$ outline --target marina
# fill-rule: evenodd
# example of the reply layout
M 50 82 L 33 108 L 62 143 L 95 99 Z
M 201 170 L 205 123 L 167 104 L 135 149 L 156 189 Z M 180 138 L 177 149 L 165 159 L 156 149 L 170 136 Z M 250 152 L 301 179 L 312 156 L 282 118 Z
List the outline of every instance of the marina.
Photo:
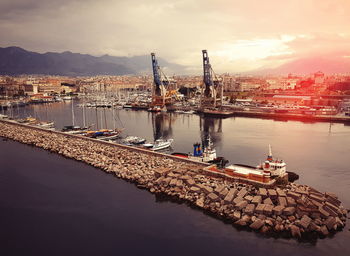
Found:
M 319 144 L 314 141 L 312 150 L 308 147 L 301 149 L 298 145 L 300 128 L 312 140 L 316 129 L 317 133 L 335 140 L 341 139 L 338 135 L 348 132 L 348 127 L 342 124 L 312 123 L 306 123 L 298 121 L 285 122 L 260 119 L 254 119 L 241 117 L 224 119 L 197 115 L 185 115 L 181 113 L 155 113 L 144 111 L 134 111 L 126 109 L 97 109 L 97 117 L 95 109 L 85 109 L 85 122 L 92 125 L 89 129 L 95 130 L 103 124 L 108 131 L 116 127 L 123 128 L 122 137 L 126 138 L 129 134 L 138 135 L 134 137 L 147 139 L 146 143 L 154 141 L 160 138 L 170 138 L 174 139 L 171 151 L 165 153 L 178 152 L 187 152 L 192 144 L 188 141 L 202 141 L 204 146 L 209 137 L 212 141 L 213 145 L 218 156 L 223 156 L 229 160 L 227 167 L 237 162 L 256 166 L 260 161 L 258 156 L 266 157 L 267 146 L 272 143 L 275 154 L 283 152 L 283 159 L 287 160 L 289 170 L 298 170 L 301 179 L 295 184 L 311 184 L 313 188 L 322 189 L 336 193 L 343 194 L 342 190 L 338 191 L 336 189 L 345 189 L 346 177 L 341 182 L 337 179 L 337 186 L 332 186 L 332 178 L 322 175 L 318 175 L 318 183 L 315 183 L 314 174 L 321 170 L 328 174 L 327 159 L 319 159 L 316 169 L 310 169 L 310 165 L 304 157 L 302 162 L 297 161 L 301 156 L 294 153 L 309 154 L 320 150 Z M 68 101 L 70 102 L 53 103 L 44 108 L 39 105 L 28 106 L 18 112 L 20 118 L 30 114 L 40 120 L 45 119 L 53 120 L 58 131 L 73 118 L 65 113 L 74 113 L 76 126 L 83 125 L 83 109 L 78 107 L 79 101 Z M 146 185 L 137 183 L 140 188 L 145 188 L 156 195 L 166 195 L 174 200 L 188 203 L 203 210 L 207 213 L 222 219 L 214 205 L 204 209 L 201 205 L 207 205 L 208 201 L 189 201 L 184 195 L 179 197 L 178 190 L 163 189 L 163 182 L 157 187 L 150 188 Z M 214 184 L 219 177 L 233 184 L 241 184 L 236 190 L 246 187 L 245 177 L 238 177 L 227 173 L 216 176 L 217 170 L 213 169 L 209 170 L 210 165 L 206 165 L 200 174 L 209 177 L 213 191 L 217 188 Z M 292 236 L 291 230 L 281 231 L 281 227 L 277 227 L 270 230 L 260 227 L 266 236 Z M 253 210 L 269 216 L 272 207 L 264 209 L 265 202 L 261 201 L 262 206 L 255 205 Z M 235 221 L 234 227 L 238 228 L 242 227 L 251 230 L 249 226 L 253 224 L 252 219 L 247 223 L 240 219 Z M 94 152 L 98 152 L 94 166 L 107 170 L 101 162 L 101 149 L 93 148 Z M 248 190 L 246 197 L 250 200 L 260 194 L 260 190 Z M 134 170 L 125 174 L 121 174 L 120 178 L 135 182 L 133 178 Z M 245 205 L 245 200 L 241 203 L 236 200 L 235 205 L 239 203 L 239 207 L 248 207 L 247 212 L 252 211 L 252 206 Z M 340 239 L 347 236 L 347 231 L 343 230 L 334 236 Z M 308 241 L 314 241 L 315 237 L 311 238 L 303 233 L 302 238 Z M 260 128 L 264 130 L 267 138 L 262 140 Z M 330 157 L 337 159 L 341 154 L 334 155 L 331 150 Z M 272 196 L 271 201 L 278 206 L 279 202 Z M 293 232 L 295 238 L 299 236 L 296 228 Z M 342 196 L 341 200 L 348 204 L 347 198 Z M 249 153 L 243 150 L 249 145 Z M 324 234 L 319 234 L 322 238 L 327 232 L 323 228 Z M 247 136 L 247 132 L 255 135 L 252 137 Z M 168 154 L 161 153 L 162 157 L 168 157 Z M 216 200 L 214 195 L 210 195 L 211 200 Z M 68 143 L 70 147 L 76 143 L 72 142 Z M 103 123 L 105 113 L 107 122 Z M 113 110 L 117 113 L 113 117 Z M 96 143 L 110 143 L 101 141 Z M 309 158 L 310 162 L 316 158 Z M 71 153 L 65 156 L 72 157 Z M 144 173 L 139 173 L 141 178 Z M 237 212 L 235 218 L 239 217 Z M 269 140 L 273 136 L 274 140 Z M 333 234 L 334 230 L 328 234 Z
M 289 232 L 292 237 L 301 238 L 303 233 L 314 233 L 325 237 L 331 232 L 341 228 L 345 225 L 347 210 L 343 207 L 335 194 L 331 193 L 321 193 L 312 187 L 291 183 L 280 188 L 271 183 L 265 186 L 262 180 L 256 182 L 251 179 L 234 179 L 226 177 L 227 175 L 210 169 L 211 167 L 198 162 L 172 156 L 126 146 L 111 144 L 107 142 L 100 142 L 75 135 L 60 133 L 32 127 L 10 121 L 1 121 L 1 136 L 39 147 L 89 164 L 110 173 L 114 173 L 117 177 L 135 182 L 139 186 L 146 188 L 152 193 L 162 193 L 188 202 L 214 214 L 232 220 L 236 226 L 248 226 L 252 229 L 265 233 L 278 233 L 284 231 Z M 276 163 L 272 158 L 271 148 L 263 171 L 270 170 L 266 165 Z M 285 163 L 279 162 L 273 170 L 277 171 L 277 166 L 284 167 L 279 172 L 285 173 Z M 290 221 L 284 224 L 276 221 L 276 217 Z M 266 224 L 266 219 L 270 221 L 272 225 Z M 99 151 L 98 158 L 93 156 Z M 241 168 L 235 171 L 242 173 Z M 311 222 L 313 226 L 309 226 Z

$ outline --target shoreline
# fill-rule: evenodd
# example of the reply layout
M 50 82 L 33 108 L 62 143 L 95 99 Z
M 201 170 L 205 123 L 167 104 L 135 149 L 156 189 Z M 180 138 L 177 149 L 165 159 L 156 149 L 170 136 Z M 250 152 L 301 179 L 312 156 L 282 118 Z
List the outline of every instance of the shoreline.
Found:
M 336 195 L 329 193 L 322 193 L 308 186 L 291 183 L 284 187 L 278 187 L 267 189 L 232 181 L 225 180 L 221 177 L 211 177 L 203 174 L 203 170 L 207 165 L 159 153 L 95 140 L 29 126 L 9 121 L 0 121 L 0 136 L 26 144 L 32 145 L 94 166 L 108 173 L 112 173 L 118 177 L 133 183 L 138 187 L 142 187 L 159 196 L 165 196 L 199 209 L 237 227 L 242 227 L 272 236 L 280 234 L 287 234 L 299 239 L 307 237 L 311 234 L 318 237 L 328 236 L 342 229 L 345 225 L 347 212 L 341 204 Z

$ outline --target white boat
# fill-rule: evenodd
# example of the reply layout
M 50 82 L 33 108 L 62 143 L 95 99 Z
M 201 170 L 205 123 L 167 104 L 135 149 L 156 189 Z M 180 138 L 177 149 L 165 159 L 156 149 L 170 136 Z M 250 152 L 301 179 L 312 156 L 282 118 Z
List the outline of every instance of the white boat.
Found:
M 185 111 L 182 113 L 187 114 L 194 114 L 194 111 L 192 110 L 188 110 L 190 111 Z
M 74 99 L 70 96 L 65 96 L 61 99 L 66 100 L 71 100 Z
M 147 140 L 145 139 L 140 137 L 134 136 L 129 136 L 125 138 L 124 141 L 125 143 L 132 144 L 142 144 Z
M 147 148 L 151 148 L 155 145 L 151 143 L 146 143 L 142 145 L 144 146 L 143 147 Z
M 54 122 L 41 122 L 36 125 L 43 128 L 53 128 L 54 126 Z
M 173 142 L 173 139 L 163 140 L 165 139 L 159 139 L 157 140 L 156 140 L 151 149 L 151 150 L 155 151 L 163 149 L 170 147 Z
M 110 140 L 114 140 L 118 138 L 119 138 L 120 134 L 121 133 L 116 132 L 115 133 L 111 133 L 107 135 L 103 136 L 100 136 L 96 138 L 100 140 L 106 140 L 104 141 Z

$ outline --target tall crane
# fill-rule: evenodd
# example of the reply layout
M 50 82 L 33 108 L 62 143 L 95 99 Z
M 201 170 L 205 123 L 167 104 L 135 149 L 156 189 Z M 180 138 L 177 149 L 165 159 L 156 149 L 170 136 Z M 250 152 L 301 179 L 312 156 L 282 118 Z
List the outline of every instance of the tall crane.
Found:
M 216 75 L 211 66 L 208 55 L 207 50 L 202 50 L 203 62 L 203 80 L 205 88 L 202 94 L 201 105 L 208 105 L 208 103 L 214 107 L 216 107 L 217 91 L 219 88 L 217 87 L 221 87 L 221 91 L 222 89 L 221 79 Z M 222 90 L 220 93 L 222 99 Z
M 162 105 L 162 108 L 167 102 L 167 88 L 170 83 L 170 81 L 167 76 L 163 73 L 160 67 L 156 58 L 155 53 L 151 53 L 152 65 L 153 70 L 154 86 L 155 84 L 153 91 L 153 105 Z

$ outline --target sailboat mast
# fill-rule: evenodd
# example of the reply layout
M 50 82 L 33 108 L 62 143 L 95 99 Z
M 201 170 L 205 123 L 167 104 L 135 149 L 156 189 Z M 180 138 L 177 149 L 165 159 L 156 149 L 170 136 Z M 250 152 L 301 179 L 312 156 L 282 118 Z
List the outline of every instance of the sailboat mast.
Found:
M 116 129 L 115 121 L 115 117 L 114 106 L 112 106 L 112 113 L 113 127 L 114 132 Z
M 86 123 L 85 110 L 85 101 L 84 99 L 83 106 L 83 110 L 82 108 L 83 112 L 83 127 L 86 127 Z
M 71 108 L 72 112 L 72 125 L 75 126 L 75 122 L 74 109 L 74 103 L 73 105 L 74 102 L 72 97 L 72 105 L 71 103 L 72 109 Z

